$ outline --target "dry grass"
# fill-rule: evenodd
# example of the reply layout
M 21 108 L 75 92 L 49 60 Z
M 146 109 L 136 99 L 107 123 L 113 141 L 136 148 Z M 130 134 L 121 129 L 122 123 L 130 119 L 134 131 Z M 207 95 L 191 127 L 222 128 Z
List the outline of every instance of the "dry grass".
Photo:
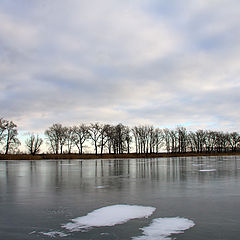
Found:
M 158 153 L 138 154 L 134 153 L 126 154 L 128 153 L 120 154 L 97 154 L 99 155 L 91 154 L 81 154 L 83 155 L 75 154 L 39 154 L 35 155 L 25 154 L 11 154 L 3 155 L 5 154 L 0 154 L 0 160 L 33 160 L 54 159 L 114 159 L 135 158 L 160 158 L 177 157 L 181 157 L 202 156 L 223 156 L 240 155 L 240 152 L 234 153 L 230 152 L 228 153 Z

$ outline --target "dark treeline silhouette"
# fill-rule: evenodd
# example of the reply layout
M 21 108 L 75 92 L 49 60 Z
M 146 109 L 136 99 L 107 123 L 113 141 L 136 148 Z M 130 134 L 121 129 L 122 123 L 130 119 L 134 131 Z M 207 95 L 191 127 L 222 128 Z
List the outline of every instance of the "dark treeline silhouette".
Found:
M 56 123 L 49 127 L 44 133 L 46 137 L 46 142 L 49 148 L 49 152 L 55 154 L 69 154 L 74 153 L 83 154 L 91 150 L 83 151 L 90 147 L 96 155 L 108 153 L 111 154 L 135 153 L 140 154 L 148 154 L 164 152 L 171 153 L 217 153 L 240 152 L 240 135 L 236 132 L 226 132 L 207 130 L 188 131 L 185 127 L 178 127 L 171 129 L 166 128 L 162 129 L 147 125 L 143 125 L 131 127 L 121 124 L 114 125 L 97 123 L 83 124 L 69 127 Z M 1 117 L 0 122 L 0 143 L 5 154 L 12 153 L 17 153 L 18 146 L 21 144 L 18 138 L 17 125 L 11 121 L 5 120 Z M 34 134 L 30 134 L 25 142 L 25 146 L 29 154 L 34 155 L 40 153 L 40 148 L 43 143 L 43 139 Z
M 92 145 L 95 154 L 100 154 L 107 153 L 111 154 L 134 153 L 144 154 L 153 153 L 159 153 L 165 151 L 169 153 L 210 153 L 233 152 L 238 152 L 240 149 L 240 135 L 236 132 L 224 132 L 207 130 L 187 131 L 187 129 L 183 127 L 178 127 L 174 129 L 162 129 L 147 125 L 135 126 L 131 128 L 120 123 L 120 124 L 115 125 L 96 123 L 89 124 L 82 124 L 78 126 L 69 127 L 63 126 L 60 124 L 54 124 L 45 131 L 47 138 L 48 145 L 50 146 L 50 151 L 56 154 L 71 153 L 74 146 L 78 149 L 79 155 L 84 153 L 83 149 L 90 143 Z

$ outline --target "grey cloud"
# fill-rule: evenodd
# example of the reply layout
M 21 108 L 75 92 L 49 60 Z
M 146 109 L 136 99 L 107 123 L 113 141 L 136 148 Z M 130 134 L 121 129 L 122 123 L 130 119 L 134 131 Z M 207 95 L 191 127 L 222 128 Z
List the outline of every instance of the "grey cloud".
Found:
M 22 130 L 43 129 L 54 122 L 60 122 L 64 124 L 72 124 L 84 121 L 122 122 L 128 124 L 150 123 L 155 125 L 172 126 L 179 124 L 188 125 L 196 128 L 203 126 L 207 127 L 240 129 L 237 121 L 240 113 L 237 108 L 239 84 L 239 49 L 237 41 L 240 31 L 238 27 L 240 18 L 236 10 L 239 3 L 235 1 L 202 1 L 196 2 L 188 1 L 167 3 L 166 1 L 132 1 L 91 1 L 51 1 L 47 0 L 43 2 L 37 1 L 29 5 L 16 3 L 19 7 L 13 15 L 13 4 L 0 3 L 0 18 L 2 22 L 0 29 L 0 47 L 4 53 L 0 57 L 1 84 L 0 89 L 0 108 L 4 117 L 16 120 Z

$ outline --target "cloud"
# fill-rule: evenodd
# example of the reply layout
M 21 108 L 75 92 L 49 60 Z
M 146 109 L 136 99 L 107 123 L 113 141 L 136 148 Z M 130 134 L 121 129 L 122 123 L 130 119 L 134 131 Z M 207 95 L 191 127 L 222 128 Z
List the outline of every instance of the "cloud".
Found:
M 240 50 L 237 39 L 240 34 L 239 25 L 240 18 L 237 11 L 238 1 L 204 1 L 194 2 L 186 0 L 180 3 L 176 1 L 169 3 L 165 1 L 117 1 L 113 0 L 93 1 L 53 1 L 46 0 L 29 3 L 15 1 L 0 3 L 0 48 L 2 52 L 0 59 L 1 84 L 0 89 L 0 106 L 3 117 L 16 121 L 22 131 L 43 130 L 56 121 L 65 124 L 76 124 L 80 122 L 100 121 L 114 123 L 121 122 L 132 125 L 145 123 L 160 126 L 188 125 L 193 128 L 206 127 L 239 130 L 240 126 L 238 122 L 240 112 L 237 106 L 240 87 L 239 80 L 239 56 Z

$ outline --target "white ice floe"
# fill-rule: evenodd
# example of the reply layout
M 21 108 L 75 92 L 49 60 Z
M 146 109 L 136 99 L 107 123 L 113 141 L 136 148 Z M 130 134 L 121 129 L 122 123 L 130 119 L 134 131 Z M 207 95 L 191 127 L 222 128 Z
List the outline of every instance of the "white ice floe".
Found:
M 50 232 L 39 232 L 42 234 L 46 236 L 53 237 L 53 238 L 58 237 L 65 237 L 70 235 L 62 232 L 56 231 L 52 231 Z
M 100 185 L 95 187 L 98 189 L 102 189 L 106 187 L 104 186 Z
M 202 169 L 198 171 L 202 172 L 213 172 L 217 170 L 215 169 Z
M 107 206 L 93 211 L 84 216 L 73 219 L 72 218 L 72 222 L 63 225 L 62 227 L 70 231 L 81 231 L 85 229 L 85 230 L 92 227 L 111 226 L 124 223 L 132 219 L 139 218 L 148 217 L 155 211 L 155 207 L 150 207 L 131 205 L 113 205 L 111 206 Z
M 141 236 L 131 238 L 134 240 L 170 240 L 169 236 L 173 234 L 176 234 L 183 233 L 183 231 L 188 229 L 194 226 L 195 225 L 193 221 L 185 218 L 176 217 L 174 218 L 158 218 L 153 220 L 151 224 L 147 227 L 143 227 L 142 229 L 143 231 L 143 235 Z

